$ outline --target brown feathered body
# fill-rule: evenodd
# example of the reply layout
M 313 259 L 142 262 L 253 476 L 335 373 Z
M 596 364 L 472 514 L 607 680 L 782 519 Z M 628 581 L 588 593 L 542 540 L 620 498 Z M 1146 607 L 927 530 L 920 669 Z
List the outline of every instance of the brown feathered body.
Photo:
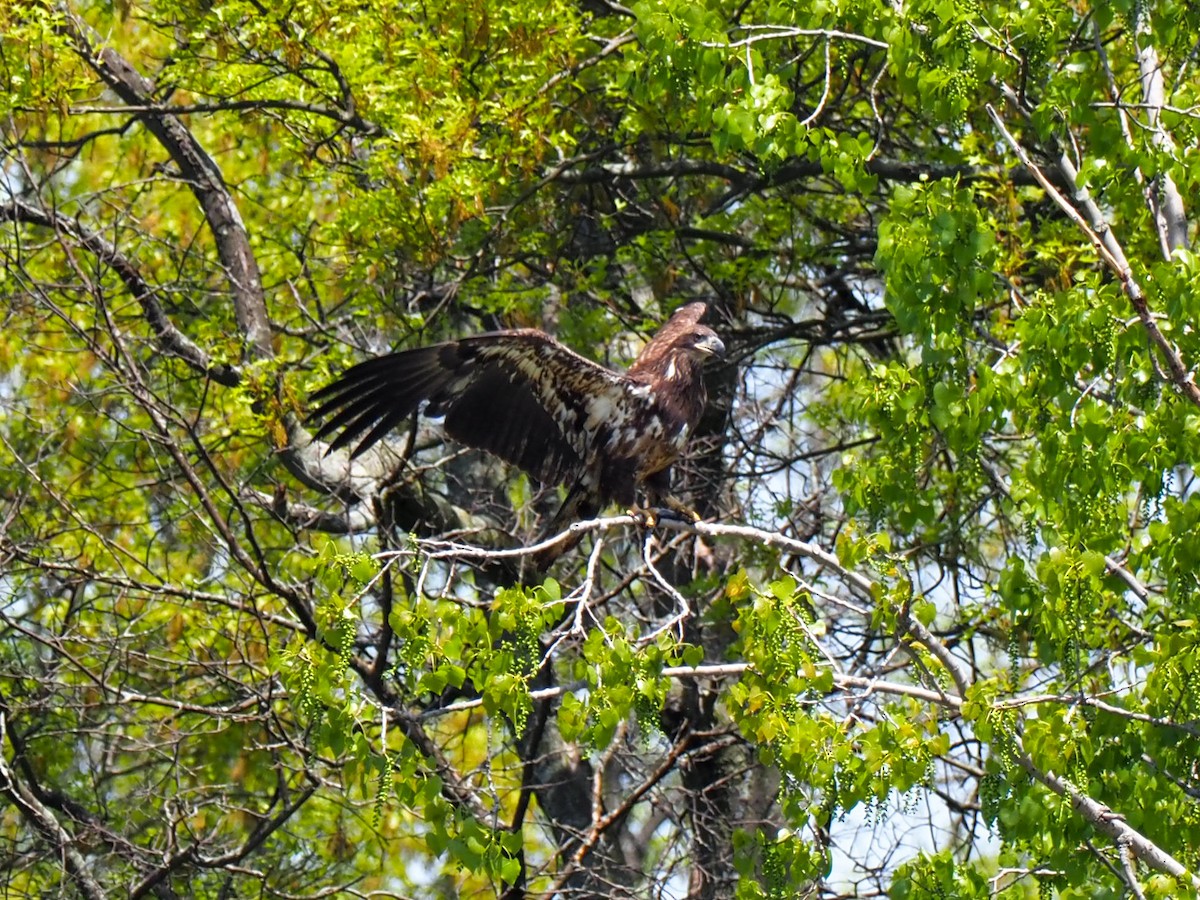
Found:
M 425 404 L 424 413 L 430 417 L 444 416 L 445 433 L 459 442 L 489 452 L 517 466 L 544 484 L 566 484 L 570 496 L 558 518 L 593 515 L 610 502 L 636 507 L 640 487 L 652 506 L 668 499 L 671 466 L 679 458 L 707 402 L 700 366 L 707 356 L 723 353 L 724 347 L 713 330 L 699 323 L 706 305 L 694 302 L 681 308 L 657 333 L 626 372 L 615 372 L 582 357 L 543 332 L 531 329 L 498 331 L 387 355 L 356 365 L 312 397 L 319 404 L 310 416 L 321 423 L 316 439 L 332 436 L 331 451 L 354 444 L 351 456 L 361 454 Z

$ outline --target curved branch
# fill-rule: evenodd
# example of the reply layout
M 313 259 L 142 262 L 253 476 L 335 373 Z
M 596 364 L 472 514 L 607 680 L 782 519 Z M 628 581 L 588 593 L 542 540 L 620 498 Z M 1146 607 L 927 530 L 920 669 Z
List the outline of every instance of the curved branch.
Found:
M 0 204 L 0 220 L 30 224 L 51 229 L 61 235 L 67 235 L 93 254 L 103 263 L 113 269 L 139 304 L 163 351 L 180 359 L 215 382 L 228 386 L 237 386 L 241 379 L 239 369 L 224 363 L 214 363 L 207 353 L 174 325 L 157 299 L 155 289 L 142 276 L 136 265 L 112 244 L 74 220 L 60 213 L 38 209 L 14 198 L 8 204 Z
M 815 544 L 754 527 L 705 522 L 692 523 L 663 517 L 656 524 L 662 529 L 702 535 L 734 537 L 749 539 L 808 559 L 842 577 L 856 591 L 868 598 L 874 597 L 877 587 L 875 582 L 842 566 L 837 557 Z M 611 530 L 619 527 L 643 525 L 645 521 L 639 516 L 626 514 L 576 522 L 561 532 L 533 545 L 497 550 L 450 541 L 428 540 L 419 543 L 434 559 L 500 559 L 532 555 L 589 532 Z M 383 560 L 397 554 L 398 550 L 376 555 Z
M 103 900 L 108 895 L 91 874 L 91 867 L 76 847 L 75 840 L 58 821 L 51 811 L 39 800 L 35 793 L 25 788 L 15 777 L 2 752 L 0 752 L 0 794 L 7 796 L 33 829 L 54 847 L 81 894 L 89 900 Z M 7 735 L 6 720 L 4 714 L 0 712 L 0 743 Z
M 285 98 L 265 98 L 246 100 L 224 100 L 184 105 L 173 105 L 149 103 L 142 104 L 100 105 L 72 106 L 69 111 L 73 114 L 134 114 L 141 117 L 179 116 L 223 112 L 278 110 L 300 112 L 332 120 L 342 125 L 353 128 L 365 136 L 377 136 L 385 133 L 382 127 L 366 120 L 353 111 Z
M 876 693 L 910 697 L 941 706 L 953 712 L 961 709 L 963 701 L 958 695 L 932 691 L 922 687 L 878 678 L 869 678 L 832 672 L 833 685 L 840 690 L 862 690 L 867 694 Z M 723 678 L 743 675 L 754 668 L 748 662 L 691 666 L 665 666 L 660 673 L 662 678 L 682 679 Z M 429 709 L 419 714 L 422 720 L 483 707 L 484 700 L 481 696 Z M 588 685 L 584 679 L 572 683 L 530 691 L 529 698 L 535 702 L 557 698 L 581 690 Z
M 144 119 L 146 126 L 171 156 L 200 204 L 215 239 L 217 250 L 231 287 L 238 324 L 252 355 L 259 360 L 274 357 L 271 331 L 260 275 L 244 222 L 218 166 L 177 116 L 164 112 L 160 114 L 147 114 Z M 74 41 L 76 51 L 108 86 L 128 105 L 140 107 L 154 107 L 154 84 L 111 47 L 95 50 L 87 35 L 87 26 L 73 15 L 65 18 L 67 35 Z

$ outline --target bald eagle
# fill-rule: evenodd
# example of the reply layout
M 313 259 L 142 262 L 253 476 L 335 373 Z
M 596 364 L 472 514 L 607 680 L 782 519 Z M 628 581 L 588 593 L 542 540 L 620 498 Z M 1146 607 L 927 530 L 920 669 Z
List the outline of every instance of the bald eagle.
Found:
M 519 467 L 544 484 L 564 484 L 569 494 L 556 520 L 593 516 L 612 501 L 635 509 L 640 488 L 649 507 L 664 506 L 683 513 L 687 509 L 670 495 L 670 467 L 678 460 L 707 403 L 701 368 L 706 357 L 723 355 L 725 348 L 715 331 L 699 322 L 707 307 L 699 301 L 681 307 L 645 346 L 627 372 L 615 372 L 579 355 L 540 330 L 521 329 L 492 332 L 389 354 L 360 363 L 314 394 L 310 420 L 320 424 L 315 436 L 319 440 L 334 436 L 329 451 L 353 445 L 351 456 L 358 456 L 417 411 L 424 401 L 426 417 L 444 417 L 445 434 L 461 443 L 491 453 Z

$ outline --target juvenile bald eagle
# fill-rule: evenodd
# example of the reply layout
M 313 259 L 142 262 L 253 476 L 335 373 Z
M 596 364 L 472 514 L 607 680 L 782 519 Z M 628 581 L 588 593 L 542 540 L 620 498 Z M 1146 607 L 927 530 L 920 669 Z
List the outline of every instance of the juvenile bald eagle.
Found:
M 593 516 L 612 501 L 635 508 L 640 487 L 649 505 L 685 509 L 669 495 L 671 466 L 680 456 L 705 407 L 706 394 L 700 368 L 705 357 L 724 354 L 724 345 L 712 329 L 698 323 L 707 307 L 699 302 L 682 306 L 646 345 L 627 372 L 614 372 L 579 355 L 540 330 L 526 329 L 499 331 L 385 355 L 356 365 L 311 397 L 318 404 L 309 417 L 321 423 L 315 438 L 334 436 L 330 451 L 356 443 L 350 456 L 358 456 L 427 402 L 424 415 L 444 418 L 445 434 L 466 445 L 485 450 L 523 469 L 541 483 L 567 485 L 569 498 L 556 519 Z

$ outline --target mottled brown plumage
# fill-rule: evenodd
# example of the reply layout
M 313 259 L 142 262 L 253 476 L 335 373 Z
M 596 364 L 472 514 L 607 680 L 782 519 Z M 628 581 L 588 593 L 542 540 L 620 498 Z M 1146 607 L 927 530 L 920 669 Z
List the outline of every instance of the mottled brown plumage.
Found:
M 353 445 L 352 457 L 362 453 L 427 402 L 424 412 L 429 417 L 445 416 L 445 433 L 461 443 L 487 451 L 523 469 L 540 482 L 568 486 L 568 500 L 558 518 L 592 515 L 611 501 L 635 507 L 640 486 L 651 505 L 666 503 L 679 508 L 669 497 L 670 467 L 679 457 L 707 402 L 700 368 L 705 357 L 725 351 L 715 331 L 699 323 L 706 304 L 692 303 L 680 308 L 644 348 L 627 372 L 614 372 L 579 355 L 539 330 L 525 329 L 493 332 L 387 355 L 354 366 L 316 394 L 312 420 L 321 422 L 315 438 L 333 437 L 330 451 Z

